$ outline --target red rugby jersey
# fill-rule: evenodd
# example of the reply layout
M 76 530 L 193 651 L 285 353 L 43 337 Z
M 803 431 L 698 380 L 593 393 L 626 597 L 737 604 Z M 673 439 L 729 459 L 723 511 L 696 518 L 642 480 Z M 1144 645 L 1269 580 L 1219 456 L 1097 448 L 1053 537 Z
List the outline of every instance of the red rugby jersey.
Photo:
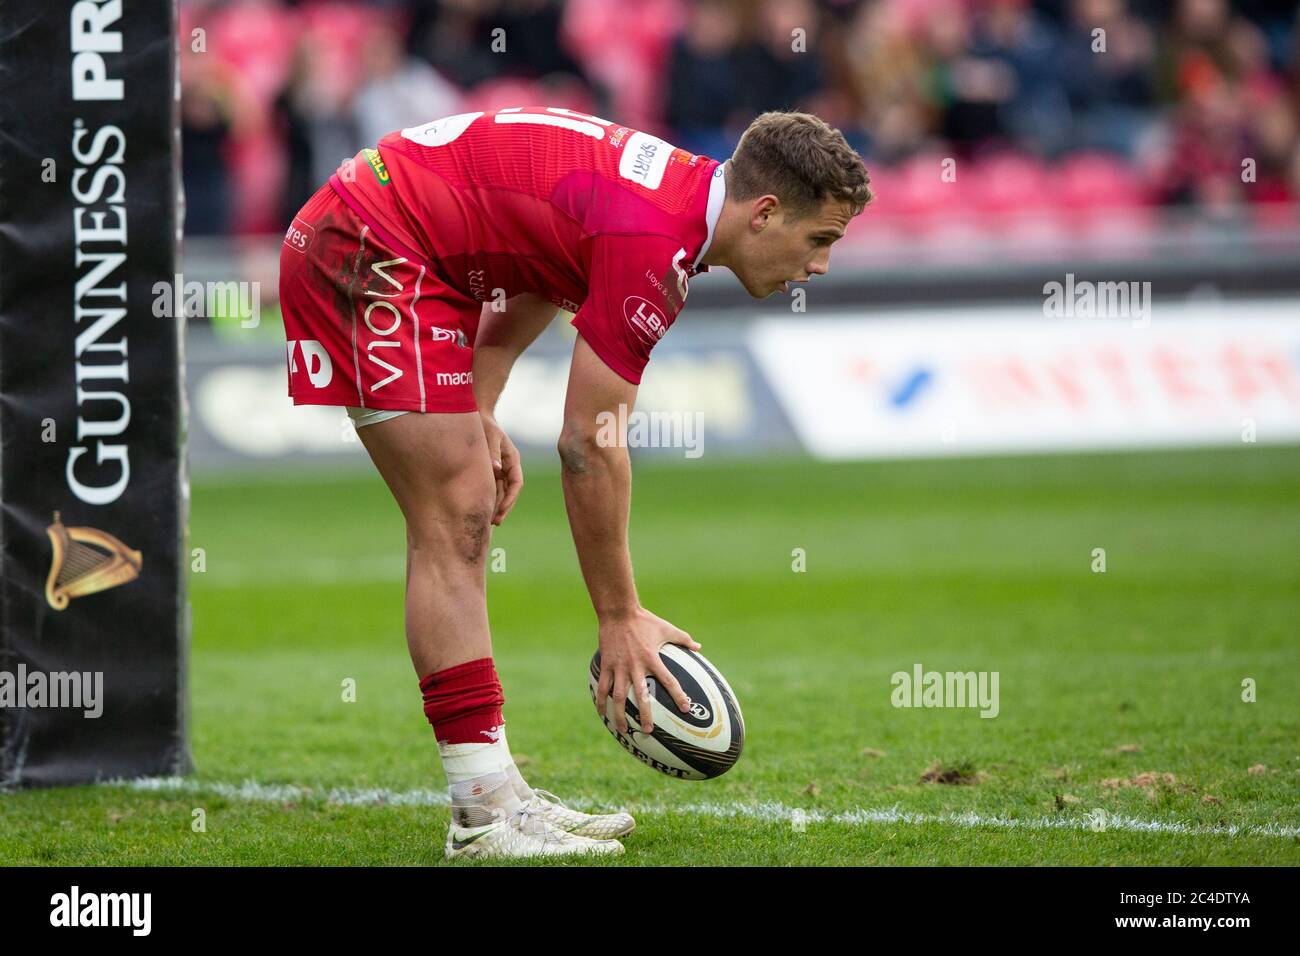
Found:
M 651 351 L 684 306 L 690 277 L 709 268 L 699 263 L 709 246 L 725 194 L 723 163 L 682 150 L 646 133 L 563 108 L 527 107 L 456 115 L 391 133 L 341 166 L 330 182 L 393 248 L 430 268 L 468 301 L 489 302 L 528 291 L 576 314 L 572 322 L 603 361 L 628 381 L 638 384 Z

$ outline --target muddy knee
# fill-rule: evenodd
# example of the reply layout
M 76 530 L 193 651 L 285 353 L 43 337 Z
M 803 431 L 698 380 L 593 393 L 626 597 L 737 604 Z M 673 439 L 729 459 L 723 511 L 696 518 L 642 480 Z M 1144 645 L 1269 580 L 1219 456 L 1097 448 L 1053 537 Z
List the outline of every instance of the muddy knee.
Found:
M 460 565 L 482 566 L 485 562 L 491 531 L 491 521 L 495 499 L 479 494 L 448 495 L 436 506 L 408 521 L 408 548 L 414 553 L 426 553 L 434 560 L 441 563 L 451 560 Z

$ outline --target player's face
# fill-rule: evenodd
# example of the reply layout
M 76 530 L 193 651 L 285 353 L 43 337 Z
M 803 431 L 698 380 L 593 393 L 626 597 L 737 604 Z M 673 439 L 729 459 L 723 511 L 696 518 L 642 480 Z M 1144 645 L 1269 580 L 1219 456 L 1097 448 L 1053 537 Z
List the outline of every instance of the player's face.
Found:
M 829 268 L 830 246 L 843 235 L 851 216 L 850 207 L 845 203 L 827 200 L 819 211 L 796 221 L 787 220 L 779 206 L 769 210 L 758 208 L 751 225 L 749 254 L 744 257 L 745 267 L 738 276 L 750 295 L 756 298 L 765 298 L 776 291 L 787 292 L 788 283 L 805 281 L 813 274 L 825 274 Z

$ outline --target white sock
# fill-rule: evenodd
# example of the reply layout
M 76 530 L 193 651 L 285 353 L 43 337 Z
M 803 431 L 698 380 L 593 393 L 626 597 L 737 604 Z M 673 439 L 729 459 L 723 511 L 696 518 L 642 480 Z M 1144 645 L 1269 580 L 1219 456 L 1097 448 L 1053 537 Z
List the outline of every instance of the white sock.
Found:
M 502 725 L 500 739 L 505 751 L 508 762 L 504 769 L 516 795 L 525 803 L 532 800 L 534 795 L 533 790 L 527 785 L 509 753 L 508 747 L 506 743 L 504 725 Z
M 439 752 L 448 783 L 453 822 L 460 827 L 484 826 L 497 820 L 496 810 L 501 810 L 507 816 L 520 808 L 532 795 L 516 769 L 506 741 L 504 724 L 494 728 L 492 742 L 455 744 L 439 742 Z
M 449 785 L 466 781 L 491 773 L 503 771 L 506 765 L 513 762 L 504 738 L 504 724 L 496 728 L 496 738 L 492 742 L 455 744 L 439 742 L 439 752 Z
M 451 818 L 455 825 L 464 828 L 471 828 L 489 825 L 509 816 L 523 806 L 504 772 L 496 771 L 470 780 L 454 783 L 449 786 L 451 801 Z

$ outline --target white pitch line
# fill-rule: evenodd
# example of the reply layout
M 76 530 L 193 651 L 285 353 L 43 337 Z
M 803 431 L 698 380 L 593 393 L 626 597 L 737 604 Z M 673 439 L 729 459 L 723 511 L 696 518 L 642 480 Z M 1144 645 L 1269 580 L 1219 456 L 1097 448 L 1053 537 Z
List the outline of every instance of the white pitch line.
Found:
M 862 826 L 877 824 L 936 824 L 975 828 L 1081 831 L 1093 830 L 1094 820 L 1087 818 L 983 816 L 972 811 L 936 814 L 902 811 L 899 807 L 828 812 L 792 807 L 775 801 L 753 804 L 697 802 L 667 805 L 641 804 L 627 808 L 633 813 L 748 819 L 764 823 L 815 824 Z M 419 789 L 399 792 L 382 788 L 352 789 L 277 784 L 205 782 L 176 777 L 158 777 L 141 779 L 104 781 L 103 786 L 125 787 L 140 792 L 167 794 L 212 794 L 229 799 L 256 802 L 306 802 L 363 807 L 409 806 L 446 806 L 450 802 L 445 791 Z M 1215 827 L 1174 821 L 1147 820 L 1107 813 L 1103 824 L 1106 831 L 1174 834 L 1196 836 L 1300 836 L 1300 826 L 1277 824 Z M 590 798 L 576 798 L 566 802 L 576 809 L 591 811 L 611 808 Z
M 447 806 L 450 800 L 446 791 L 423 790 L 395 791 L 379 788 L 363 789 L 312 787 L 287 784 L 261 784 L 254 781 L 246 781 L 240 784 L 196 781 L 179 777 L 155 777 L 130 780 L 103 781 L 102 786 L 126 787 L 137 791 L 167 794 L 212 794 L 229 799 L 253 802 L 308 802 L 371 807 L 396 806 Z
M 192 579 L 202 574 L 205 585 L 212 587 L 240 587 L 249 585 L 294 583 L 320 585 L 401 582 L 405 580 L 405 557 L 401 554 L 385 556 L 364 556 L 347 560 L 299 558 L 281 565 L 268 565 L 256 563 L 218 563 L 210 560 L 211 567 L 205 572 L 192 572 Z

